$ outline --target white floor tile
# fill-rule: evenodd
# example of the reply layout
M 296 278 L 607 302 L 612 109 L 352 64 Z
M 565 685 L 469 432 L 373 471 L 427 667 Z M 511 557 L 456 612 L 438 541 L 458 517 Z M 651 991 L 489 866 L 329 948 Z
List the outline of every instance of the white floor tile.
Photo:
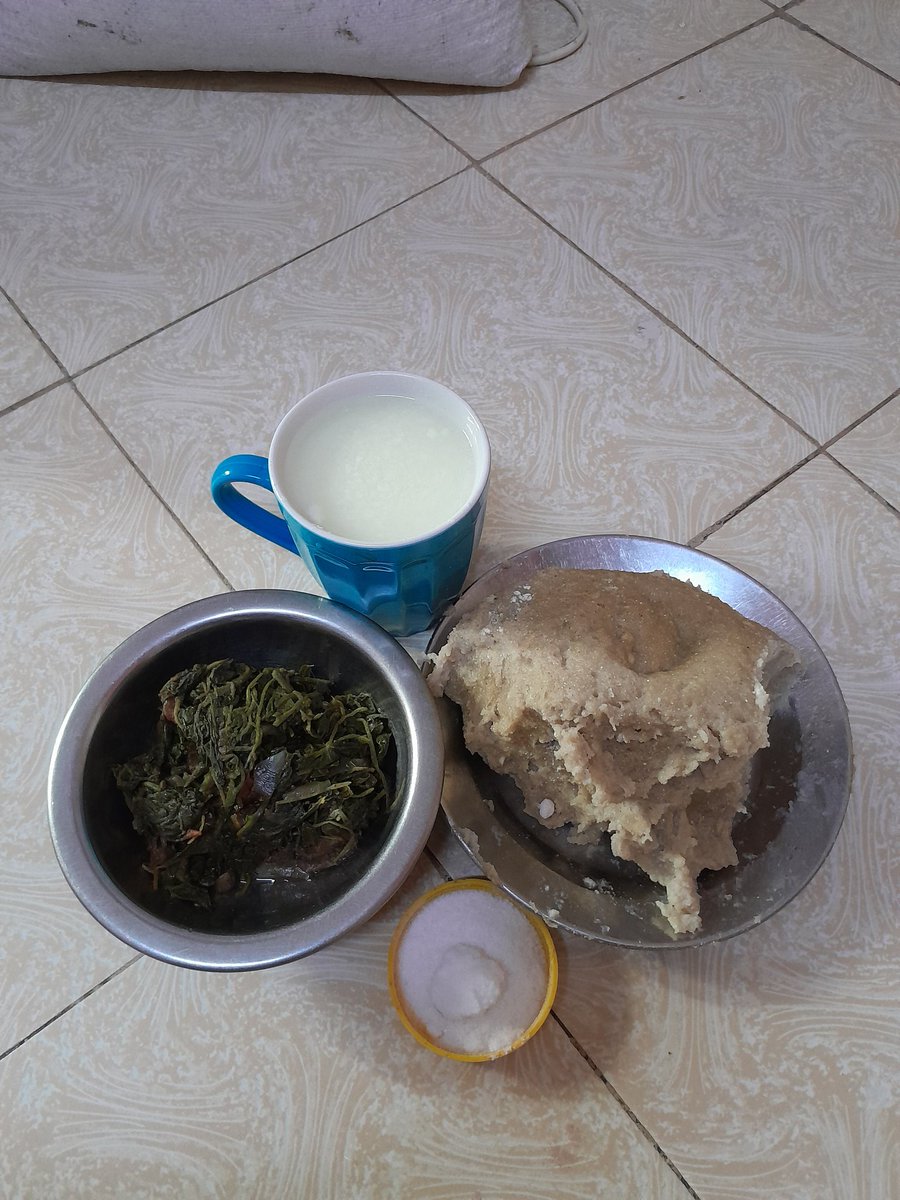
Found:
M 0 296 L 0 410 L 50 385 L 62 377 L 62 372 L 12 306 Z
M 464 161 L 446 143 L 371 83 L 312 78 L 287 90 L 253 91 L 252 81 L 232 88 L 119 86 L 6 79 L 0 83 L 0 200 L 7 215 L 1 241 L 6 289 L 70 371 L 80 368 L 322 242 L 459 169 Z
M 188 601 L 222 590 L 222 583 L 67 384 L 0 417 L 3 470 L 0 474 L 0 503 L 5 517 L 0 533 L 0 593 L 2 597 L 0 660 L 8 698 L 0 731 L 0 747 L 5 765 L 0 811 L 4 833 L 0 846 L 0 949 L 4 1001 L 0 1011 L 0 1055 L 134 955 L 91 918 L 72 895 L 56 862 L 46 823 L 46 781 L 54 738 L 71 701 L 101 659 L 129 634 L 153 618 Z
M 818 438 L 829 438 L 895 389 L 900 371 L 900 341 L 890 332 L 900 327 L 900 253 L 896 240 L 900 201 L 896 163 L 900 155 L 900 93 L 896 86 L 811 35 L 775 19 L 573 119 L 487 163 L 492 173 L 764 396 Z

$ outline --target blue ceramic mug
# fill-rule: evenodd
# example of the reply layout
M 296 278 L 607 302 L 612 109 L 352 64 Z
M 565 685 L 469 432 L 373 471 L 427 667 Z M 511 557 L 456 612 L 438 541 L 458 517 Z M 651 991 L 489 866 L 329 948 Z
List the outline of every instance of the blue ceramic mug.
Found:
M 490 468 L 490 447 L 485 430 L 471 408 L 449 388 L 423 377 L 400 372 L 376 371 L 342 377 L 317 388 L 291 408 L 275 430 L 268 458 L 244 453 L 228 457 L 215 468 L 211 483 L 213 500 L 233 521 L 300 556 L 329 597 L 365 614 L 396 636 L 428 629 L 460 592 L 482 529 Z M 234 488 L 242 482 L 271 490 L 283 516 L 279 517 L 261 507 Z

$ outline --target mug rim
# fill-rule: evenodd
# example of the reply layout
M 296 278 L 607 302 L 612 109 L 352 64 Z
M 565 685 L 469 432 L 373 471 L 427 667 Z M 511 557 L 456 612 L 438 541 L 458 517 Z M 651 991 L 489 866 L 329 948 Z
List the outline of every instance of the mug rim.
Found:
M 414 373 L 390 370 L 373 370 L 340 376 L 318 386 L 295 401 L 279 421 L 269 446 L 268 467 L 273 492 L 281 508 L 305 530 L 331 543 L 359 550 L 379 550 L 398 549 L 424 543 L 448 531 L 476 508 L 487 486 L 491 465 L 491 447 L 484 425 L 472 407 L 457 393 L 439 381 Z M 375 382 L 398 381 L 397 388 L 426 386 L 430 389 L 436 389 L 469 414 L 476 437 L 476 477 L 467 498 L 447 520 L 418 536 L 395 541 L 379 542 L 347 538 L 332 532 L 303 514 L 288 501 L 278 481 L 278 456 L 297 419 L 296 415 L 304 404 L 321 399 L 329 392 L 348 384 L 363 380 Z M 414 400 L 422 398 L 414 394 L 408 397 Z

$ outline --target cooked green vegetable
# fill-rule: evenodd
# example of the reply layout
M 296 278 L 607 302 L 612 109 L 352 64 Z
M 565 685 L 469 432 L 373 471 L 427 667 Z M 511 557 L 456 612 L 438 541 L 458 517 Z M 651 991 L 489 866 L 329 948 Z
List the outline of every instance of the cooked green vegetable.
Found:
M 171 678 L 161 690 L 162 712 L 150 750 L 112 769 L 133 817 L 133 825 L 149 847 L 146 868 L 156 889 L 199 906 L 210 907 L 217 893 L 245 890 L 263 861 L 294 865 L 310 873 L 336 864 L 355 848 L 362 832 L 391 809 L 392 800 L 383 767 L 392 739 L 387 721 L 366 692 L 333 694 L 327 681 L 314 677 L 311 667 L 259 669 L 227 659 L 209 664 L 199 664 Z

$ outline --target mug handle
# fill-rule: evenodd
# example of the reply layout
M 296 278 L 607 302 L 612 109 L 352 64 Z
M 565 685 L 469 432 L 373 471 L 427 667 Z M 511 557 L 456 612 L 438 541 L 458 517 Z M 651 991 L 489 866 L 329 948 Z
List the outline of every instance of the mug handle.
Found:
M 299 555 L 286 521 L 264 509 L 238 492 L 234 483 L 248 483 L 274 491 L 271 482 L 267 459 L 263 456 L 248 454 L 239 454 L 228 457 L 218 464 L 211 478 L 211 490 L 213 501 L 229 517 L 250 531 L 263 537 L 281 547 Z

